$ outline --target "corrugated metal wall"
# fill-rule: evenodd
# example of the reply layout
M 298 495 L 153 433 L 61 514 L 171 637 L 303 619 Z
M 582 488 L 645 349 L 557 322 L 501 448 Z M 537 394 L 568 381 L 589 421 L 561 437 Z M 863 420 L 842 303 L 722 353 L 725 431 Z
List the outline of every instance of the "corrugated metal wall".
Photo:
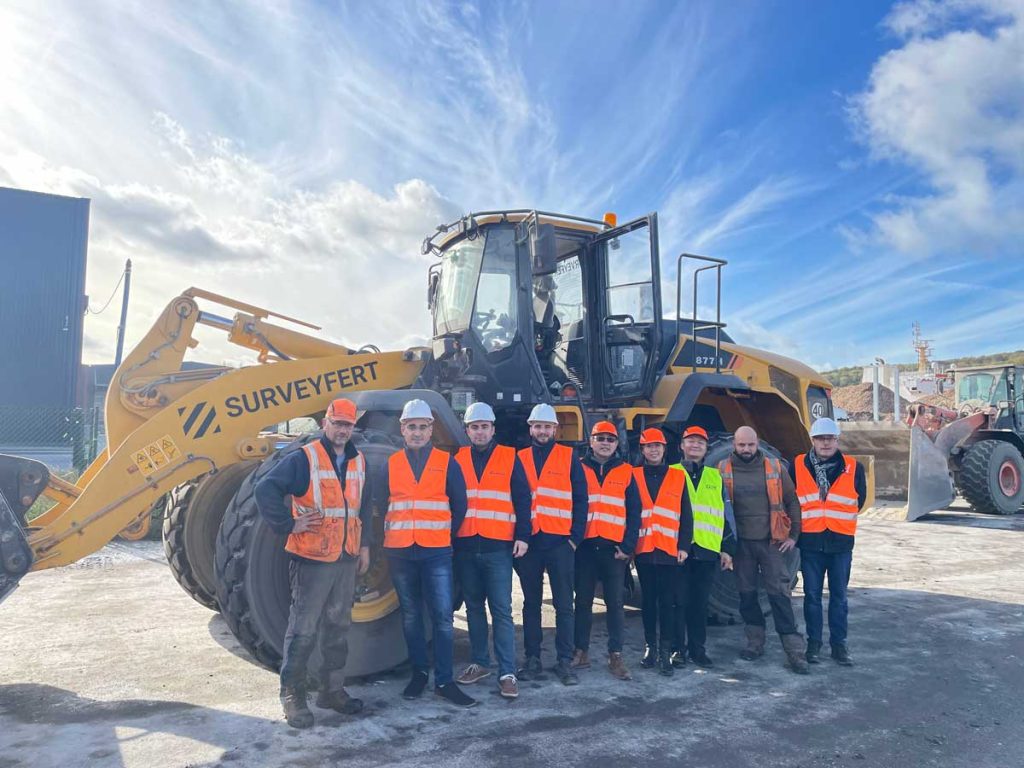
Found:
M 75 404 L 76 386 L 81 359 L 83 318 L 85 303 L 84 288 L 88 234 L 89 200 L 36 193 L 0 187 L 0 407 L 72 408 Z

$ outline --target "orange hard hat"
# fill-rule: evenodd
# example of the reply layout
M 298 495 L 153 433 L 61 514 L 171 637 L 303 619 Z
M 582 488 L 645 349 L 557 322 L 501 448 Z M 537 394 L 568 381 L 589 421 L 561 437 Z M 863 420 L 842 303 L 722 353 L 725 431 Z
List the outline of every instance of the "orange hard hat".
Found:
M 329 406 L 326 412 L 326 417 L 331 420 L 345 422 L 354 424 L 357 420 L 357 409 L 354 402 L 345 398 L 340 398 L 333 401 Z
M 655 444 L 661 444 L 666 445 L 667 441 L 662 430 L 655 428 L 647 428 L 642 433 L 639 442 L 640 445 Z
M 591 433 L 592 436 L 600 434 L 607 434 L 618 437 L 618 432 L 614 424 L 608 421 L 598 421 L 593 427 Z
M 706 442 L 708 439 L 708 435 L 705 429 L 702 427 L 694 425 L 687 428 L 684 432 L 682 436 L 685 440 L 686 437 L 695 436 L 703 438 Z

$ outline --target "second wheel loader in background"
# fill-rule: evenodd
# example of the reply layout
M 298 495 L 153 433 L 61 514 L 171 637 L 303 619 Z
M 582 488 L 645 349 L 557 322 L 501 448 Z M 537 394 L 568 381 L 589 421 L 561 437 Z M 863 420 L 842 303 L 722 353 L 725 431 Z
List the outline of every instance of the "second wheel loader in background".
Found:
M 663 318 L 656 214 L 623 224 L 531 210 L 472 213 L 441 227 L 424 242 L 423 253 L 438 260 L 428 271 L 428 302 L 434 322 L 430 345 L 391 352 L 350 348 L 269 321 L 273 317 L 309 326 L 258 307 L 193 288 L 174 299 L 115 373 L 106 401 L 107 448 L 74 484 L 61 481 L 36 461 L 0 456 L 0 599 L 11 592 L 26 572 L 69 564 L 99 549 L 121 530 L 144 516 L 162 495 L 174 491 L 164 524 L 165 547 L 173 575 L 198 602 L 221 612 L 244 648 L 269 668 L 279 663 L 288 611 L 287 557 L 282 538 L 264 525 L 253 500 L 253 486 L 281 457 L 317 435 L 295 433 L 296 420 L 320 418 L 329 401 L 342 394 L 356 400 L 360 418 L 353 438 L 374 471 L 399 444 L 397 418 L 408 398 L 426 399 L 435 414 L 435 442 L 451 450 L 466 441 L 459 416 L 477 399 L 494 405 L 498 440 L 519 447 L 529 443 L 525 417 L 535 403 L 551 403 L 559 416 L 558 439 L 583 447 L 592 422 L 606 418 L 618 425 L 624 447 L 635 454 L 641 430 L 659 425 L 676 446 L 683 427 L 698 423 L 715 436 L 709 462 L 725 455 L 728 435 L 743 423 L 756 428 L 768 449 L 788 458 L 809 448 L 807 426 L 815 417 L 832 415 L 829 384 L 813 370 L 793 360 L 733 343 L 720 317 L 722 260 L 686 254 L 677 257 L 676 317 Z M 358 584 L 348 672 L 358 675 L 393 667 L 405 658 L 396 598 L 379 550 L 370 571 Z M 258 352 L 258 364 L 241 368 L 181 369 L 198 324 L 223 331 L 231 342 Z M 736 614 L 737 600 L 730 573 L 718 582 L 711 606 L 725 618 Z M 713 320 L 698 318 L 697 286 L 700 275 L 714 278 Z M 24 514 L 41 492 L 58 503 L 30 522 Z M 693 273 L 692 312 L 683 316 L 684 274 Z M 210 312 L 217 304 L 236 311 L 232 319 Z

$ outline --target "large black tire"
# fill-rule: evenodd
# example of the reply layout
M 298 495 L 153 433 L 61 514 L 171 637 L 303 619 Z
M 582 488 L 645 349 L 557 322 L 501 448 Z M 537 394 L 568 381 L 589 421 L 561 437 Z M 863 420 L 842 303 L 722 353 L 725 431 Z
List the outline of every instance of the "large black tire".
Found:
M 969 447 L 961 461 L 958 482 L 960 491 L 975 511 L 990 514 L 1010 515 L 1019 512 L 1024 504 L 1024 458 L 1013 444 L 999 440 L 982 440 Z
M 215 551 L 218 532 L 227 507 L 247 475 L 253 471 L 258 462 L 246 461 L 230 465 L 221 470 L 177 487 L 171 492 L 163 521 L 162 532 L 165 555 L 173 576 L 183 589 L 200 604 L 212 610 L 219 610 L 216 596 Z
M 226 511 L 217 540 L 216 558 L 217 596 L 225 621 L 240 643 L 258 663 L 275 670 L 280 666 L 290 603 L 288 572 L 289 555 L 284 550 L 285 537 L 273 532 L 258 513 L 253 495 L 255 485 L 286 456 L 321 434 L 313 433 L 296 440 L 272 455 L 247 476 Z M 357 603 L 349 638 L 348 676 L 363 676 L 394 668 L 403 662 L 408 656 L 402 632 L 400 615 L 380 549 L 382 518 L 378 513 L 376 519 L 371 571 L 357 585 Z M 382 433 L 357 433 L 352 438 L 366 458 L 369 472 L 372 476 L 396 447 L 393 437 Z M 360 604 L 381 607 L 371 620 L 359 620 Z M 311 674 L 318 668 L 318 654 L 314 653 L 309 666 Z

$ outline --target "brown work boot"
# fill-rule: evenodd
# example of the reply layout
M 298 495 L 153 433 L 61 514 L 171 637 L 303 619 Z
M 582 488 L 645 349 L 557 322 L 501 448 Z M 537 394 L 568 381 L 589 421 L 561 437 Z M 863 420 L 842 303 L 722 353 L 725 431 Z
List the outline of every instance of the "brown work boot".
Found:
M 610 652 L 608 659 L 608 667 L 611 674 L 618 679 L 623 680 L 632 680 L 631 675 L 624 663 L 621 652 Z
M 519 694 L 518 681 L 514 675 L 509 674 L 502 676 L 499 680 L 499 687 L 500 695 L 505 698 L 512 699 L 517 698 Z
M 588 656 L 588 651 L 577 649 L 575 652 L 570 664 L 571 668 L 576 669 L 589 669 L 591 665 Z
M 745 630 L 747 645 L 740 653 L 741 658 L 748 661 L 753 661 L 763 656 L 766 637 L 766 632 L 765 627 L 746 625 Z
M 787 656 L 788 665 L 793 672 L 799 674 L 809 674 L 809 667 L 806 657 L 806 653 L 807 649 L 804 637 L 799 634 L 780 635 L 784 650 Z
M 308 707 L 306 699 L 306 691 L 300 688 L 283 687 L 280 692 L 280 699 L 286 720 L 291 727 L 302 729 L 310 728 L 314 723 L 314 717 Z
M 317 707 L 325 709 L 331 709 L 342 714 L 351 715 L 356 714 L 363 709 L 363 700 L 350 696 L 343 688 L 331 691 L 319 690 L 315 703 Z
M 470 663 L 457 678 L 457 682 L 462 685 L 466 685 L 473 684 L 491 675 L 491 671 L 479 664 Z

